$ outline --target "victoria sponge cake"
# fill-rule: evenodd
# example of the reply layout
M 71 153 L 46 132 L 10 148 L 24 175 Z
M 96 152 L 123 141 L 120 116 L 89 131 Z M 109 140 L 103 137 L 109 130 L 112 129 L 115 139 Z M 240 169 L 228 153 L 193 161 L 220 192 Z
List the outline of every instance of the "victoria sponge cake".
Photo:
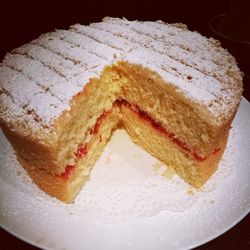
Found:
M 226 146 L 231 124 L 239 105 L 242 92 L 242 75 L 233 56 L 212 38 L 207 38 L 196 32 L 190 32 L 184 24 L 169 24 L 161 21 L 149 22 L 106 17 L 100 22 L 86 26 L 78 24 L 72 26 L 67 30 L 59 30 L 41 35 L 40 37 L 6 54 L 0 66 L 0 122 L 2 130 L 14 148 L 17 158 L 34 182 L 47 193 L 65 202 L 73 202 L 78 193 L 89 177 L 90 172 L 116 127 L 123 127 L 128 133 L 133 141 L 164 163 L 173 167 L 179 176 L 193 187 L 201 187 L 216 170 Z

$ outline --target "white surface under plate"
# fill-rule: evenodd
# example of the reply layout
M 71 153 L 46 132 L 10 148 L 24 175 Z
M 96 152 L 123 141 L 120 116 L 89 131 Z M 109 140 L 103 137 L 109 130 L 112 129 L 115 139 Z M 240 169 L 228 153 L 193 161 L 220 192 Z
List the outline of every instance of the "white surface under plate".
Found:
M 168 168 L 167 173 L 167 178 L 160 175 L 165 168 L 162 164 L 132 143 L 126 133 L 122 130 L 116 131 L 99 160 L 92 171 L 90 180 L 82 190 L 74 204 L 67 205 L 45 194 L 36 187 L 17 162 L 10 146 L 2 134 L 0 136 L 0 223 L 3 228 L 22 239 L 35 245 L 47 249 L 80 249 L 84 250 L 99 249 L 150 249 L 155 250 L 164 249 L 186 249 L 200 245 L 220 235 L 240 221 L 250 211 L 250 104 L 243 98 L 231 131 L 227 149 L 220 164 L 219 169 L 200 191 L 194 190 L 186 184 Z

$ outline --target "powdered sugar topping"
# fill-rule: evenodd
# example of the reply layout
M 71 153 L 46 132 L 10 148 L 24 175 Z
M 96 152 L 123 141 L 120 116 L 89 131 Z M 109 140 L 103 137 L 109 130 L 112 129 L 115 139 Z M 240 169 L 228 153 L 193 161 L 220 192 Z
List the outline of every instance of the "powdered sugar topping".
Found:
M 201 105 L 205 105 L 219 121 L 233 112 L 239 101 L 242 77 L 233 57 L 225 50 L 221 48 L 215 40 L 206 38 L 195 32 L 191 32 L 179 25 L 172 25 L 161 22 L 147 22 L 129 21 L 125 19 L 113 18 L 106 18 L 100 23 L 95 23 L 88 26 L 74 25 L 68 30 L 60 30 L 42 35 L 37 39 L 14 50 L 6 55 L 0 68 L 1 98 L 1 116 L 6 120 L 18 120 L 31 124 L 34 128 L 43 130 L 47 127 L 66 110 L 70 110 L 70 101 L 72 97 L 82 90 L 90 78 L 98 77 L 105 66 L 121 60 L 142 65 L 158 73 L 167 83 L 175 86 L 180 92 Z

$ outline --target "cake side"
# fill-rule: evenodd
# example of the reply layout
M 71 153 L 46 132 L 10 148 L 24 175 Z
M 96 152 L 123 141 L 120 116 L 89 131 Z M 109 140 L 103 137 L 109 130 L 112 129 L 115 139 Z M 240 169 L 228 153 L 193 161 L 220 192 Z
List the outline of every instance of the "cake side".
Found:
M 104 119 L 106 115 L 113 109 L 113 105 L 116 99 L 120 96 L 121 86 L 128 80 L 123 76 L 112 70 L 112 67 L 106 67 L 99 78 L 93 79 L 86 85 L 82 92 L 78 93 L 72 100 L 71 109 L 68 115 L 69 120 L 66 124 L 66 126 L 62 126 L 60 136 L 58 140 L 58 147 L 59 149 L 57 153 L 58 157 L 58 161 L 63 169 L 67 165 L 75 161 L 75 152 L 77 151 L 79 143 L 89 143 L 95 135 L 95 133 L 100 121 Z M 60 118 L 64 121 L 64 116 Z
M 90 141 L 84 145 L 84 150 L 78 150 L 78 158 L 77 162 L 73 165 L 68 165 L 64 172 L 59 175 L 52 174 L 44 169 L 37 168 L 32 162 L 28 161 L 22 157 L 17 153 L 17 158 L 29 175 L 34 182 L 39 188 L 52 196 L 57 198 L 62 201 L 68 203 L 72 203 L 75 199 L 77 195 L 80 191 L 83 185 L 88 181 L 90 172 L 96 162 L 100 156 L 111 135 L 113 130 L 119 125 L 119 107 L 114 106 L 101 122 L 99 127 L 91 141 Z
M 126 72 L 128 79 L 127 84 L 123 85 L 123 91 L 121 96 L 121 100 L 124 100 L 132 109 L 137 110 L 153 120 L 154 124 L 166 130 L 171 136 L 173 140 L 185 147 L 188 152 L 197 158 L 205 158 L 218 147 L 218 144 L 221 140 L 228 132 L 230 128 L 231 120 L 229 120 L 220 126 L 213 124 L 213 115 L 209 113 L 196 103 L 191 101 L 177 91 L 170 85 L 166 84 L 162 78 L 155 72 L 141 66 L 128 64 L 129 63 L 119 63 L 115 70 Z
M 222 156 L 226 146 L 228 137 L 229 129 L 223 138 L 221 138 L 218 146 L 220 150 L 210 153 L 204 160 L 194 158 L 184 150 L 170 138 L 161 130 L 154 127 L 149 120 L 144 117 L 141 117 L 138 112 L 136 112 L 125 105 L 122 106 L 123 119 L 123 123 L 132 140 L 137 144 L 144 149 L 149 153 L 167 165 L 172 167 L 175 171 L 184 181 L 188 183 L 192 186 L 198 188 L 205 184 L 211 175 L 217 170 L 219 162 Z

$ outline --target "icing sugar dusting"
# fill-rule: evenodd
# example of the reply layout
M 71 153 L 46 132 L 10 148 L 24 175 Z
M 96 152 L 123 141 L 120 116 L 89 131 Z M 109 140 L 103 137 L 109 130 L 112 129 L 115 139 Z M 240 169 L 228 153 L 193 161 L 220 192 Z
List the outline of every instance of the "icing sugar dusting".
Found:
M 231 113 L 237 105 L 241 91 L 241 74 L 233 57 L 214 40 L 205 38 L 196 32 L 191 32 L 179 25 L 172 25 L 161 22 L 142 22 L 113 18 L 105 18 L 103 22 L 84 26 L 79 24 L 71 26 L 69 31 L 60 30 L 42 35 L 38 38 L 14 50 L 6 55 L 0 67 L 1 99 L 3 109 L 0 113 L 4 120 L 9 120 L 25 122 L 35 129 L 43 129 L 49 126 L 54 119 L 58 118 L 63 111 L 70 109 L 70 101 L 75 94 L 82 90 L 90 78 L 99 76 L 105 65 L 110 65 L 121 60 L 143 65 L 158 73 L 167 83 L 173 85 L 187 96 L 201 105 L 205 105 L 209 110 L 213 112 L 215 117 L 225 117 Z

